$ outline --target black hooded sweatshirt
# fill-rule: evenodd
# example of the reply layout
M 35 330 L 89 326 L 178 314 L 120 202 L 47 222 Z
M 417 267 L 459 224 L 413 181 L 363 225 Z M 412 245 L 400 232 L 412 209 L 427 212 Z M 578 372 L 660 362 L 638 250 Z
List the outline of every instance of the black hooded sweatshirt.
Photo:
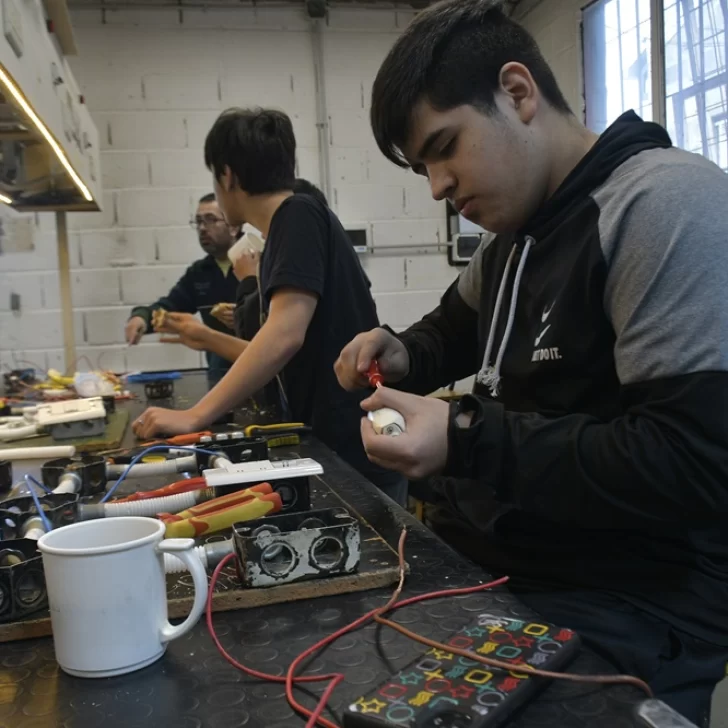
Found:
M 449 484 L 446 495 L 452 506 L 472 519 L 472 504 L 494 499 L 502 505 L 496 518 L 471 533 L 465 550 L 493 572 L 511 574 L 514 583 L 561 590 L 600 590 L 616 595 L 696 636 L 718 644 L 728 645 L 728 176 L 705 158 L 673 148 L 665 130 L 630 113 L 622 115 L 603 135 L 521 233 L 484 243 L 460 278 L 446 291 L 437 309 L 399 336 L 409 351 L 411 370 L 397 387 L 422 394 L 477 372 L 475 391 L 451 409 L 447 474 L 464 480 Z M 460 429 L 453 420 L 458 411 L 474 413 L 471 426 Z

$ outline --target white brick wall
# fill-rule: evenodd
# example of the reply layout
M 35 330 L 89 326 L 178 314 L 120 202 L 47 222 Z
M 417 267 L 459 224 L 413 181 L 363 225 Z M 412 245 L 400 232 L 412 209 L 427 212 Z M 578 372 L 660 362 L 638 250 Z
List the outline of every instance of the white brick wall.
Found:
M 102 213 L 69 215 L 72 279 L 77 345 L 81 368 L 99 365 L 117 370 L 185 368 L 200 365 L 201 355 L 179 346 L 164 345 L 148 336 L 142 346 L 127 348 L 123 342 L 123 325 L 133 304 L 150 302 L 167 292 L 187 266 L 201 254 L 194 233 L 187 225 L 199 196 L 211 190 L 211 178 L 203 163 L 202 143 L 217 114 L 228 106 L 276 105 L 291 115 L 298 141 L 298 174 L 320 184 L 315 82 L 310 24 L 302 9 L 248 8 L 223 10 L 162 9 L 72 10 L 80 56 L 70 60 L 99 130 L 104 193 Z M 433 203 L 426 182 L 386 161 L 375 146 L 369 124 L 370 89 L 380 62 L 413 12 L 344 7 L 333 9 L 323 35 L 327 103 L 330 118 L 331 204 L 345 224 L 367 224 L 376 253 L 361 258 L 372 282 L 381 320 L 400 330 L 427 313 L 457 274 L 445 258 L 446 229 L 444 203 Z M 25 357 L 44 367 L 63 368 L 54 215 L 37 215 L 34 252 L 0 256 L 0 367 Z M 9 293 L 21 293 L 21 313 L 9 312 Z
M 536 39 L 546 60 L 550 64 L 563 93 L 577 117 L 583 119 L 584 104 L 583 97 L 583 68 L 581 50 L 580 25 L 582 8 L 588 4 L 587 0 L 524 0 L 517 8 L 514 16 Z

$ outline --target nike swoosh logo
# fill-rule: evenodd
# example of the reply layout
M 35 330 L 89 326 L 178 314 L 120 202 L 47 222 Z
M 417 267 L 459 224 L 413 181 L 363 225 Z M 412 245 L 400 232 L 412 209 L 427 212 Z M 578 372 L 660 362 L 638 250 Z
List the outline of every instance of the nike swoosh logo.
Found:
M 534 345 L 534 347 L 538 347 L 543 337 L 550 328 L 551 326 L 549 323 L 543 330 L 535 340 Z
M 550 307 L 546 308 L 544 308 L 541 318 L 542 323 L 545 323 L 549 316 L 554 306 L 555 301 L 554 303 L 552 303 Z

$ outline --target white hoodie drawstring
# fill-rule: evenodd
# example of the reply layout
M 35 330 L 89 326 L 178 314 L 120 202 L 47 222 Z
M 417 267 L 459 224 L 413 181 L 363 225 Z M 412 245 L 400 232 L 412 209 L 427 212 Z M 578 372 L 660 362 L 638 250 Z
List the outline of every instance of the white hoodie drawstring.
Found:
M 518 247 L 514 245 L 507 260 L 496 300 L 485 350 L 482 366 L 476 378 L 477 382 L 489 388 L 492 397 L 498 397 L 501 377 L 501 366 L 510 336 L 512 330 L 521 278 L 526 262 L 529 250 L 534 241 L 532 237 L 526 237 L 525 243 L 515 276 L 513 286 L 507 323 L 494 366 L 489 364 L 492 353 L 496 329 L 509 274 L 513 259 Z

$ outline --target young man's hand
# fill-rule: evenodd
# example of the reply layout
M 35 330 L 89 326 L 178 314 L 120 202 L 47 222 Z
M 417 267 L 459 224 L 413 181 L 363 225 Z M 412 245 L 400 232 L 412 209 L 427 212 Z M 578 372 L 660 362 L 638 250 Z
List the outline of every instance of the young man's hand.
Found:
M 377 435 L 370 421 L 366 418 L 362 419 L 361 426 L 362 439 L 367 455 L 372 462 L 416 480 L 441 471 L 446 464 L 448 451 L 448 430 L 449 406 L 447 402 L 431 397 L 422 397 L 385 388 L 379 388 L 373 395 L 360 404 L 364 410 L 371 411 L 385 407 L 391 408 L 399 412 L 405 420 L 405 432 L 399 436 Z
M 139 316 L 134 316 L 128 320 L 125 326 L 125 338 L 128 345 L 136 345 L 138 343 L 145 332 L 147 327 L 145 320 Z
M 172 436 L 194 432 L 201 427 L 199 419 L 193 410 L 173 410 L 156 407 L 150 407 L 139 417 L 133 422 L 132 427 L 134 434 L 141 440 L 147 440 L 160 435 Z
M 206 350 L 209 335 L 212 330 L 193 315 L 185 313 L 170 313 L 165 316 L 163 325 L 159 329 L 159 333 L 171 333 L 179 336 L 180 342 L 192 349 L 197 350 Z
M 399 339 L 381 327 L 360 334 L 344 347 L 334 365 L 334 369 L 339 382 L 344 389 L 351 391 L 369 386 L 367 372 L 373 360 L 378 361 L 380 371 L 385 381 L 391 383 L 399 381 L 409 373 L 409 355 L 406 348 Z
M 240 281 L 247 277 L 256 276 L 260 259 L 260 253 L 256 251 L 245 250 L 236 261 L 233 267 L 234 276 Z

